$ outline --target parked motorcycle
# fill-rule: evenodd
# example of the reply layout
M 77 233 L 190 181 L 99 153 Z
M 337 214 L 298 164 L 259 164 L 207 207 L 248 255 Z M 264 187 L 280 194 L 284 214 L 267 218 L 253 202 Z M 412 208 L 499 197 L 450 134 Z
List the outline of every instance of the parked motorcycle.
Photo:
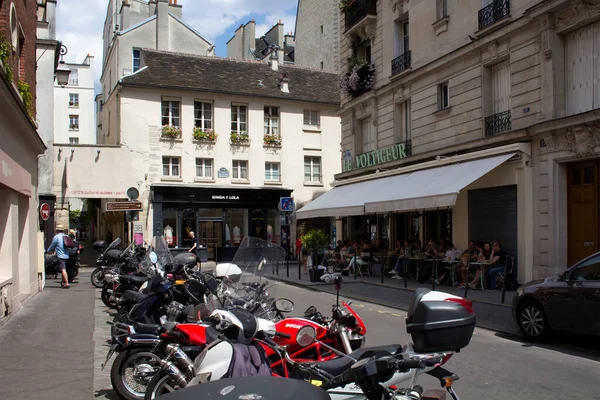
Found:
M 103 240 L 95 241 L 92 246 L 99 254 L 96 263 L 97 268 L 91 273 L 91 283 L 98 288 L 102 288 L 104 284 L 104 277 L 107 267 L 114 271 L 115 267 L 114 267 L 122 252 L 118 247 L 121 243 L 121 238 L 117 238 L 109 244 Z

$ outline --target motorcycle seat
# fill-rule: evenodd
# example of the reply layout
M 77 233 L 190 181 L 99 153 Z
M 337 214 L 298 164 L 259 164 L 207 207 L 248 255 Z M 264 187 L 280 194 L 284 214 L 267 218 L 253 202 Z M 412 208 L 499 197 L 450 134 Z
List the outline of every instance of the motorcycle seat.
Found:
M 241 284 L 244 286 L 250 287 L 256 289 L 262 284 L 258 282 L 251 282 L 253 283 L 245 282 Z
M 123 298 L 126 300 L 132 301 L 136 303 L 139 302 L 147 297 L 149 295 L 132 290 L 126 290 L 123 295 Z
M 130 284 L 138 286 L 140 286 L 144 283 L 150 278 L 146 276 L 124 275 L 119 276 L 119 282 L 122 284 Z
M 361 348 L 353 352 L 346 357 L 341 356 L 331 360 L 312 363 L 331 375 L 336 376 L 340 375 L 353 365 L 355 361 L 361 359 L 368 352 L 372 352 L 379 356 L 394 354 L 400 351 L 401 353 L 402 346 L 398 344 L 394 344 L 390 345 L 386 345 L 371 347 L 367 347 Z
M 135 323 L 134 327 L 137 333 L 146 334 L 158 335 L 161 325 L 153 324 Z

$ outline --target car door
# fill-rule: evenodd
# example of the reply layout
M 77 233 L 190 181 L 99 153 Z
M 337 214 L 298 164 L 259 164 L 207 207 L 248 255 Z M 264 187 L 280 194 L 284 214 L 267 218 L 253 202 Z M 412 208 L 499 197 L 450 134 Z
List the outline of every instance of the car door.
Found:
M 573 302 L 571 312 L 573 324 L 572 330 L 582 333 L 600 333 L 600 256 L 598 257 L 593 257 L 577 266 L 571 271 L 567 281 Z

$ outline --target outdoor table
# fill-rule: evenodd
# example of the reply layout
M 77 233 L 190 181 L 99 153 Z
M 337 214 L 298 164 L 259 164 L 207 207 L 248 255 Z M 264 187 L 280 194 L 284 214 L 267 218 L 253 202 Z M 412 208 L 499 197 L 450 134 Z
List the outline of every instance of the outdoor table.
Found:
M 485 261 L 483 262 L 470 262 L 469 265 L 469 271 L 471 266 L 472 265 L 478 265 L 483 267 L 491 265 L 489 261 Z M 483 278 L 485 273 L 485 269 L 483 268 L 481 273 L 480 280 L 482 288 L 482 290 L 485 290 L 483 286 Z M 469 286 L 467 282 L 465 282 L 465 292 L 464 296 L 466 299 L 469 287 Z

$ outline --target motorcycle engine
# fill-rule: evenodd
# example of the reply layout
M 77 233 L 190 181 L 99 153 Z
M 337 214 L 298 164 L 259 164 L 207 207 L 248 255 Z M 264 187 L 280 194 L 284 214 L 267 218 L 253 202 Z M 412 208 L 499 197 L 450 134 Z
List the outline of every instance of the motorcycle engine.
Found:
M 169 321 L 175 321 L 181 314 L 185 308 L 185 306 L 179 302 L 173 301 L 166 307 L 166 314 Z

